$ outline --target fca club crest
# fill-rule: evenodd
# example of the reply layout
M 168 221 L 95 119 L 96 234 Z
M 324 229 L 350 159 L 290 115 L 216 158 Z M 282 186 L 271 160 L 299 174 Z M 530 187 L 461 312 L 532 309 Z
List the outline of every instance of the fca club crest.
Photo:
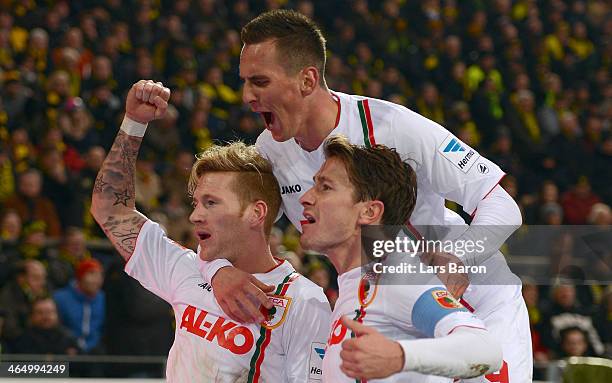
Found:
M 280 326 L 284 321 L 288 312 L 291 302 L 291 297 L 282 296 L 278 295 L 269 295 L 268 298 L 270 302 L 274 305 L 271 309 L 267 309 L 261 305 L 261 313 L 265 316 L 266 320 L 262 324 L 262 326 L 268 329 L 274 329 Z
M 376 295 L 378 286 L 378 275 L 374 275 L 373 273 L 366 273 L 362 278 L 359 284 L 359 289 L 358 294 L 360 305 L 363 307 L 367 307 L 374 299 Z
M 463 308 L 460 302 L 455 299 L 448 291 L 444 290 L 432 290 L 432 295 L 439 305 L 445 308 L 450 309 Z

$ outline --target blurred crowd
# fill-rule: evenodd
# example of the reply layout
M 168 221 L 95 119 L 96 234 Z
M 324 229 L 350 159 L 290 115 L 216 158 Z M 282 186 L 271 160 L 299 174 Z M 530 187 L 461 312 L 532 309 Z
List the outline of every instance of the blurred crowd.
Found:
M 465 142 L 501 166 L 508 174 L 501 183 L 520 205 L 527 225 L 610 225 L 612 149 L 612 6 L 605 0 L 383 0 L 298 0 L 100 0 L 84 1 L 0 0 L 0 337 L 2 352 L 19 353 L 166 355 L 173 337 L 171 308 L 122 273 L 122 260 L 110 251 L 102 233 L 88 213 L 91 187 L 123 117 L 123 102 L 128 88 L 141 78 L 162 81 L 172 89 L 171 105 L 165 118 L 150 125 L 136 166 L 137 208 L 166 227 L 171 237 L 191 248 L 197 245 L 186 216 L 191 212 L 185 184 L 196 153 L 216 143 L 240 139 L 252 144 L 263 128 L 259 118 L 242 105 L 238 69 L 241 27 L 260 12 L 281 7 L 296 9 L 317 21 L 328 40 L 327 84 L 333 90 L 385 99 L 404 105 L 445 126 Z M 589 289 L 589 294 L 576 294 L 583 287 L 565 283 L 546 288 L 526 282 L 525 294 L 533 324 L 536 360 L 543 360 L 577 354 L 610 355 L 612 338 L 612 292 L 604 286 Z M 334 272 L 322 256 L 306 253 L 299 247 L 299 233 L 283 220 L 273 232 L 271 244 L 275 255 L 286 258 L 324 289 L 333 303 L 336 296 Z M 451 203 L 447 206 L 461 212 L 461 207 Z

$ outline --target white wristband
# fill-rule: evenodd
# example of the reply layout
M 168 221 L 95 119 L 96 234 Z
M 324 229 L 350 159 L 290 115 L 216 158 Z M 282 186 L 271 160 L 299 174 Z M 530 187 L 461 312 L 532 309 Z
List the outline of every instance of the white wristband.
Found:
M 131 136 L 140 137 L 144 137 L 148 124 L 143 124 L 139 122 L 135 121 L 131 119 L 126 115 L 125 115 L 120 128 L 122 130 L 126 133 Z

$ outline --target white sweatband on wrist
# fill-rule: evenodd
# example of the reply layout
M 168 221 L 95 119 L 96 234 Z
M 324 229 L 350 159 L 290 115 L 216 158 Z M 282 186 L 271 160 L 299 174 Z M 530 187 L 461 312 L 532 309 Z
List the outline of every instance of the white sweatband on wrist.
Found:
M 144 137 L 148 124 L 144 124 L 131 119 L 126 115 L 125 115 L 121 125 L 120 129 L 126 133 L 131 136 L 140 137 Z

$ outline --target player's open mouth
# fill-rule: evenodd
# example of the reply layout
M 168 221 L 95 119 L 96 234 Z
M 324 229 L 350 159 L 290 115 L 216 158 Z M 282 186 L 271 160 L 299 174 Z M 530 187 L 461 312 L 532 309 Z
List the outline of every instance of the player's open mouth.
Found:
M 205 240 L 210 238 L 211 236 L 211 234 L 201 231 L 197 231 L 199 232 L 196 232 L 197 237 L 201 240 Z
M 316 220 L 313 216 L 308 213 L 304 213 L 304 216 L 306 220 L 307 225 L 308 224 L 312 224 L 316 222 Z
M 260 112 L 260 113 L 263 118 L 267 129 L 271 129 L 271 126 L 275 120 L 274 114 L 271 112 Z

